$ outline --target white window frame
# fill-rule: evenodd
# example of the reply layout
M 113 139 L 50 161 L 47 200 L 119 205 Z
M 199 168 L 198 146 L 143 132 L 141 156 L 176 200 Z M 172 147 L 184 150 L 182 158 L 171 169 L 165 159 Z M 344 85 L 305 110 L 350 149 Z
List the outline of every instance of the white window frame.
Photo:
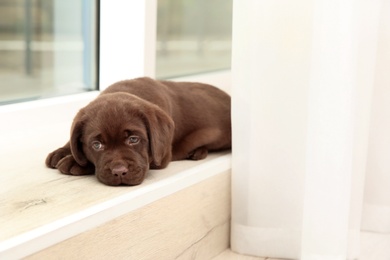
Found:
M 157 6 L 157 0 L 137 1 L 117 0 L 115 1 L 101 1 L 100 12 L 100 71 L 99 76 L 100 90 L 104 90 L 108 86 L 113 83 L 120 80 L 144 76 L 155 77 L 155 61 Z

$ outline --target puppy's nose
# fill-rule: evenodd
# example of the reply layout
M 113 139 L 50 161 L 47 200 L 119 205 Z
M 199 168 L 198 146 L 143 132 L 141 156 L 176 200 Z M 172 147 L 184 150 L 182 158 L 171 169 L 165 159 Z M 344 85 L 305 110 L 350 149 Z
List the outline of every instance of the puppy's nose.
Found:
M 116 176 L 122 176 L 127 174 L 128 173 L 128 169 L 124 166 L 115 166 L 111 171 L 112 174 Z

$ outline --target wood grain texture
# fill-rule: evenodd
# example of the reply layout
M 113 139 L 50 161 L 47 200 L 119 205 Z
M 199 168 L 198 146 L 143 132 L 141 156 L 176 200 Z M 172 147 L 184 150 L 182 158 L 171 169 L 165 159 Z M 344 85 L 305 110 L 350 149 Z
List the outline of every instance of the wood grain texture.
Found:
M 109 222 L 99 227 L 90 230 L 28 257 L 27 259 L 154 259 L 211 259 L 229 247 L 230 206 L 230 173 L 217 175 L 166 197 Z
M 243 255 L 235 253 L 229 249 L 224 250 L 221 254 L 211 260 L 271 260 L 271 259 L 263 257 L 257 257 L 245 255 Z

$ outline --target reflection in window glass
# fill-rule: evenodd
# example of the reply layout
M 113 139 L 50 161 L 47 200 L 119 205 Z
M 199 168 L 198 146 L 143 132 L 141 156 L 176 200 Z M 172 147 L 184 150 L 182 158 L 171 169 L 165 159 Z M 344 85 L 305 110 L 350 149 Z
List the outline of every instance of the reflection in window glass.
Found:
M 232 12 L 232 0 L 158 0 L 157 43 L 156 74 L 158 78 L 166 78 L 187 75 L 230 68 L 231 52 Z
M 97 5 L 95 0 L 0 0 L 0 104 L 8 103 L 45 97 L 74 93 L 96 89 L 96 35 Z

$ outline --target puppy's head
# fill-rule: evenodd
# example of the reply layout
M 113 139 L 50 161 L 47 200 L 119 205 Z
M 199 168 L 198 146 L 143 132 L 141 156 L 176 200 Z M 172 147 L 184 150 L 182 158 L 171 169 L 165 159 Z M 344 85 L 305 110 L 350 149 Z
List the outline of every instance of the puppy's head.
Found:
M 136 185 L 141 183 L 145 177 L 150 165 L 164 169 L 171 159 L 171 147 L 174 130 L 174 124 L 171 118 L 157 106 L 152 104 L 133 95 L 121 92 L 101 95 L 80 111 L 76 116 L 72 126 L 70 143 L 72 155 L 80 166 L 87 165 L 88 161 L 95 165 L 97 179 L 103 183 L 109 185 Z

